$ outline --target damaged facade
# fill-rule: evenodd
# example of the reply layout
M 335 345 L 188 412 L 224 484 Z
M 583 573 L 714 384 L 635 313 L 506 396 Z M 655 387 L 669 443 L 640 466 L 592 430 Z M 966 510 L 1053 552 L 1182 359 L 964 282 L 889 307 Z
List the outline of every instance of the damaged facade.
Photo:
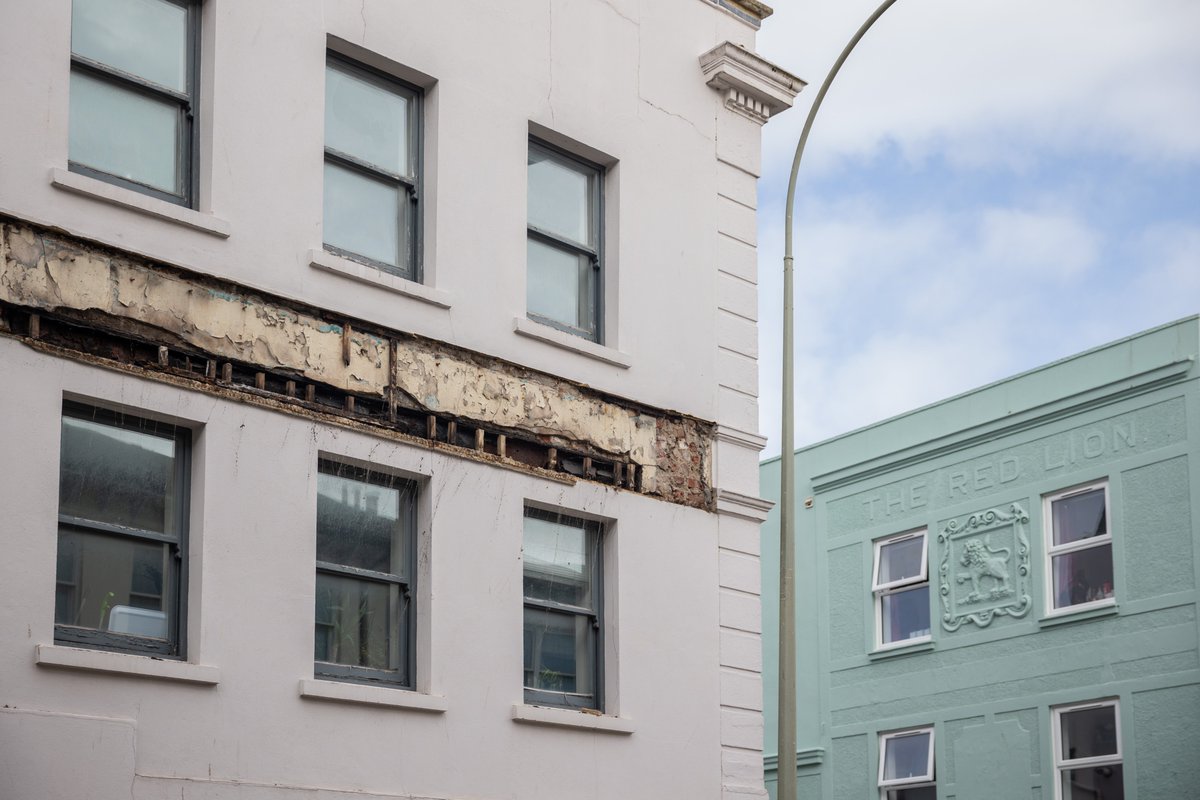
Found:
M 753 54 L 755 31 L 770 9 L 749 0 L 554 0 L 550 3 L 395 4 L 382 0 L 244 4 L 213 0 L 65 0 L 8 11 L 0 33 L 0 92 L 10 113 L 0 134 L 0 447 L 11 469 L 0 491 L 0 798 L 212 798 L 763 797 L 758 528 L 769 505 L 757 497 L 756 183 L 762 123 L 789 105 L 803 83 Z
M 317 414 L 327 424 L 359 424 L 380 434 L 471 451 L 457 455 L 549 471 L 557 478 L 594 480 L 712 511 L 711 467 L 713 424 L 606 396 L 580 383 L 541 373 L 442 342 L 339 317 L 224 282 L 174 269 L 17 221 L 0 221 L 0 302 L 7 313 L 0 330 L 54 353 L 174 382 L 295 413 Z

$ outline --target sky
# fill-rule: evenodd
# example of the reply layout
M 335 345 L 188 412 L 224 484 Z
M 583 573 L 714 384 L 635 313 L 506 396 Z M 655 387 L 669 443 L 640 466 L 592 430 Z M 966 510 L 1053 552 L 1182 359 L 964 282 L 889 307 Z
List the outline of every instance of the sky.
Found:
M 796 298 L 796 447 L 804 446 L 1175 319 L 1200 312 L 1200 2 L 1196 0 L 898 0 L 861 40 L 834 82 L 814 123 L 800 171 L 795 214 Z M 758 37 L 758 53 L 808 82 L 793 107 L 764 128 L 762 176 L 759 187 L 760 430 L 770 438 L 763 458 L 779 455 L 784 197 L 792 156 L 809 107 L 835 58 L 880 0 L 777 0 Z

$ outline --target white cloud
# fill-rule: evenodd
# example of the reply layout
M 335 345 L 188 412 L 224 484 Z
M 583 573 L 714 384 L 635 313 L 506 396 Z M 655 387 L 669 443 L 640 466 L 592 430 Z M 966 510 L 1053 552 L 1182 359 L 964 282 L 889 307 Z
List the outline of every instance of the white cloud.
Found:
M 1141 319 L 1148 318 L 1158 320 L 1185 316 L 1200 311 L 1200 226 L 1171 224 L 1153 226 L 1134 242 L 1132 257 L 1144 264 L 1144 269 L 1138 272 L 1133 280 L 1132 291 L 1125 296 L 1121 304 L 1129 316 Z
M 842 200 L 826 207 L 810 202 L 797 233 L 797 442 L 801 444 L 826 438 L 958 393 L 1030 366 L 1027 355 L 1036 342 L 1047 360 L 1072 352 L 1053 347 L 1056 340 L 1070 348 L 1077 336 L 1057 330 L 1070 321 L 1056 310 L 1065 293 L 1085 293 L 1103 247 L 1101 234 L 1067 211 L 982 206 L 941 215 L 930 213 L 885 213 L 866 201 Z M 780 328 L 778 269 L 763 267 L 761 296 L 762 428 L 771 438 L 770 452 L 778 449 Z M 768 230 L 764 236 L 763 264 L 775 264 L 778 237 Z
M 848 60 L 826 100 L 810 141 L 809 169 L 832 166 L 839 158 L 868 156 L 893 143 L 905 157 L 918 161 L 934 153 L 962 166 L 997 164 L 1020 168 L 1032 147 L 1067 153 L 1100 149 L 1148 160 L 1200 160 L 1200 42 L 1200 3 L 1190 0 L 901 0 L 880 19 Z M 759 52 L 811 82 L 796 108 L 766 128 L 766 163 L 787 164 L 808 106 L 838 52 L 875 7 L 875 0 L 796 0 L 780 4 L 759 35 Z
M 1185 178 L 1200 171 L 1200 1 L 1184 0 L 901 0 L 885 15 L 853 54 L 828 97 L 810 141 L 797 216 L 797 444 L 817 441 L 1198 310 L 1200 303 L 1200 227 L 1193 222 L 1197 191 Z M 806 111 L 835 56 L 879 0 L 780 0 L 758 39 L 760 53 L 811 82 L 794 109 L 765 127 L 763 172 L 769 189 L 760 212 L 761 421 L 770 439 L 765 456 L 779 452 L 781 188 Z
M 921 406 L 988 382 L 996 376 L 997 363 L 1011 363 L 1011 338 L 1004 335 L 1011 315 L 1000 307 L 982 308 L 976 313 L 955 313 L 923 329 L 890 333 L 881 330 L 860 349 L 829 362 L 822 382 L 803 387 L 812 399 L 804 405 L 808 415 L 798 423 L 799 439 L 812 441 L 834 432 L 851 430 Z
M 1096 261 L 1099 245 L 1098 235 L 1075 216 L 1061 212 L 1038 213 L 1019 209 L 989 209 L 983 212 L 980 222 L 980 251 L 978 255 L 980 268 L 1062 279 L 1077 277 Z

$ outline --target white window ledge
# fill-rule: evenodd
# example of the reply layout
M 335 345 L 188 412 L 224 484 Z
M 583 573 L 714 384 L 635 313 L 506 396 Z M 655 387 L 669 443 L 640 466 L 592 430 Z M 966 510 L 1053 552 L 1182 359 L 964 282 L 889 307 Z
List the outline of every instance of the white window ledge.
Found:
M 36 648 L 35 661 L 40 666 L 127 675 L 205 685 L 216 685 L 220 679 L 219 668 L 213 666 L 125 653 L 53 645 L 39 644 Z
M 514 321 L 514 330 L 517 334 L 531 338 L 622 368 L 630 368 L 632 361 L 628 354 L 596 343 L 523 317 L 516 317 Z
M 376 706 L 433 713 L 444 713 L 448 707 L 446 697 L 424 694 L 405 689 L 313 679 L 302 679 L 299 684 L 299 693 L 302 698 Z
M 53 168 L 50 173 L 50 182 L 54 187 L 170 222 L 222 238 L 229 238 L 232 228 L 228 221 L 209 214 L 194 210 L 90 177 L 59 168 Z
M 514 722 L 534 725 L 572 728 L 603 733 L 630 735 L 634 730 L 633 721 L 627 718 L 604 715 L 591 711 L 520 704 L 514 704 L 512 708 L 512 718 Z
M 1101 617 L 1116 615 L 1119 610 L 1118 604 L 1112 599 L 1105 600 L 1058 610 L 1039 619 L 1038 623 L 1040 627 L 1045 627 Z
M 451 297 L 448 292 L 411 281 L 374 267 L 341 257 L 324 250 L 311 249 L 309 253 L 309 266 L 381 288 L 446 310 L 451 307 Z
M 923 637 L 914 641 L 879 648 L 867 654 L 869 659 L 874 660 L 931 651 L 934 649 L 934 643 L 930 637 Z

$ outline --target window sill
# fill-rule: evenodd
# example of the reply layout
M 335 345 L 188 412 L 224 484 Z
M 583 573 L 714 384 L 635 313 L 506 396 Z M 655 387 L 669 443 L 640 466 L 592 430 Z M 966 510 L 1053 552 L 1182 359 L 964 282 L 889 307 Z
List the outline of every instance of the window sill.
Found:
M 385 289 L 440 308 L 447 309 L 451 308 L 451 298 L 447 292 L 420 284 L 389 273 L 377 268 L 335 255 L 325 250 L 314 249 L 309 251 L 309 262 L 311 267 L 331 272 L 340 276 Z
M 514 331 L 519 335 L 531 338 L 625 369 L 631 367 L 632 361 L 626 353 L 610 348 L 523 317 L 515 317 L 514 322 Z
M 931 651 L 934 649 L 934 641 L 930 638 L 926 638 L 915 642 L 881 649 L 877 649 L 867 654 L 871 661 L 893 657 Z
M 514 722 L 541 726 L 562 727 L 621 735 L 631 735 L 634 730 L 633 721 L 627 718 L 610 716 L 581 710 L 519 704 L 514 704 L 512 708 L 512 718 Z
M 1116 615 L 1120 611 L 1116 601 L 1107 601 L 1100 605 L 1089 605 L 1088 607 L 1070 610 L 1064 610 L 1043 617 L 1038 620 L 1039 627 L 1051 627 L 1072 622 Z
M 299 684 L 299 693 L 301 697 L 309 699 L 357 704 L 433 713 L 443 713 L 449 708 L 445 697 L 420 693 L 407 689 L 311 679 L 302 679 Z
M 230 236 L 231 226 L 226 220 L 99 180 L 59 168 L 53 168 L 50 173 L 50 182 L 54 187 L 196 230 L 224 239 Z
M 36 648 L 35 661 L 39 666 L 83 670 L 136 676 L 212 686 L 218 684 L 220 676 L 218 668 L 214 666 L 122 653 L 63 646 L 39 644 Z

